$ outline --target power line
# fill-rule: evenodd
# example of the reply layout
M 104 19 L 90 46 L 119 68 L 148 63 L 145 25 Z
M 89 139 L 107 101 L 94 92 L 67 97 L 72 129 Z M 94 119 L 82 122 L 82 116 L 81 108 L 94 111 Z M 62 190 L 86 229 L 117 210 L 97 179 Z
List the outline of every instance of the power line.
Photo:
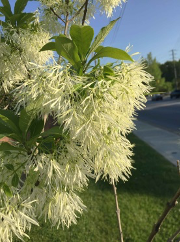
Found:
M 120 20 L 119 24 L 118 28 L 119 27 L 121 22 L 122 22 L 122 17 L 123 19 L 124 14 L 127 4 L 127 3 L 126 1 L 123 9 L 122 16 Z
M 174 70 L 175 84 L 177 90 L 178 86 L 177 75 L 177 72 L 175 62 L 175 50 L 173 49 L 171 50 L 172 54 L 172 57 L 174 69 Z
M 115 28 L 111 43 L 116 39 L 118 31 L 119 31 L 119 28 L 122 21 L 122 19 L 124 15 L 127 4 L 127 0 L 121 9 L 120 7 L 120 9 L 119 16 L 117 16 L 121 18 L 120 19 L 117 24 Z

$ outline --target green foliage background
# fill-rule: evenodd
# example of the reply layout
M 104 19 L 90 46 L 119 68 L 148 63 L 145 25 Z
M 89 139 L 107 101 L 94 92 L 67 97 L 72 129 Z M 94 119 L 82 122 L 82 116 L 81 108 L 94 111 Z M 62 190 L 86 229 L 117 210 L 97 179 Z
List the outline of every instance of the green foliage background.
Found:
M 157 62 L 156 58 L 153 58 L 151 51 L 147 56 L 146 59 L 146 64 L 147 66 L 146 71 L 150 73 L 154 78 L 155 81 L 150 84 L 154 87 L 154 92 L 169 92 L 173 90 L 175 88 L 176 84 L 174 70 L 174 66 L 175 66 L 177 74 L 177 85 L 178 83 L 177 89 L 180 89 L 180 60 L 173 63 L 173 61 L 166 61 L 166 62 L 162 64 Z

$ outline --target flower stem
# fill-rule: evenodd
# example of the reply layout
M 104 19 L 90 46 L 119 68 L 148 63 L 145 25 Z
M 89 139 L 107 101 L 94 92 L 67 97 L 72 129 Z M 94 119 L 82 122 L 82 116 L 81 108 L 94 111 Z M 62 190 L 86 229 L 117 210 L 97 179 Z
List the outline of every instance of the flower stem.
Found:
M 119 207 L 117 193 L 117 189 L 114 183 L 114 180 L 113 183 L 113 187 L 115 199 L 116 206 L 116 210 L 118 223 L 119 230 L 120 236 L 120 242 L 121 242 L 125 241 L 123 239 L 123 235 L 121 223 L 120 212 L 120 208 Z

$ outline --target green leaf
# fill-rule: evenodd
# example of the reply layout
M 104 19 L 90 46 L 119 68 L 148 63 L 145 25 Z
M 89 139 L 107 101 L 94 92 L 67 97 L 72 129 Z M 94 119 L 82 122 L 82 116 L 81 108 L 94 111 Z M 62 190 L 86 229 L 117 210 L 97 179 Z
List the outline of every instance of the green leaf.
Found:
M 50 42 L 46 44 L 41 48 L 40 52 L 41 51 L 45 51 L 49 50 L 56 51 L 56 49 L 55 42 Z
M 5 22 L 0 20 L 0 25 L 4 27 L 8 27 L 9 25 Z M 2 40 L 2 37 L 1 38 Z M 2 42 L 2 41 L 1 40 L 1 42 Z
M 1 0 L 2 3 L 4 7 L 6 7 L 10 9 L 11 11 L 11 7 L 10 4 L 8 0 Z
M 62 36 L 62 37 L 66 35 L 61 34 L 58 36 L 53 36 L 49 39 L 51 40 L 54 39 L 54 41 L 57 37 Z
M 6 136 L 8 136 L 8 135 L 13 133 L 13 131 L 4 125 L 0 122 L 0 138 L 2 138 Z
M 16 126 L 18 126 L 19 118 L 18 116 L 14 114 L 11 110 L 8 110 L 0 109 L 0 114 L 7 117 L 9 119 L 14 122 Z
M 54 149 L 54 139 L 53 137 L 49 137 L 42 141 L 38 147 L 41 154 L 41 152 L 42 152 L 46 154 L 52 154 Z
M 29 24 L 31 22 L 35 19 L 35 14 L 33 13 L 22 13 L 21 12 L 20 17 L 17 22 L 17 27 L 21 27 L 25 24 Z
M 40 119 L 37 119 L 37 118 L 33 120 L 28 130 L 30 133 L 31 137 L 33 137 L 39 135 L 40 135 L 41 132 L 44 126 L 44 120 Z
M 126 54 L 128 53 L 120 49 L 111 47 L 103 47 L 88 63 L 87 66 L 93 61 L 99 58 L 106 57 L 112 58 L 120 60 L 124 60 L 133 61 L 133 59 L 128 55 L 130 54 Z
M 43 120 L 35 119 L 34 119 L 31 124 L 27 132 L 30 136 L 30 138 L 27 142 L 27 145 L 31 146 L 36 143 L 38 137 L 39 137 L 42 130 L 44 126 L 44 122 Z
M 118 17 L 117 19 L 110 22 L 107 26 L 103 27 L 95 38 L 93 43 L 92 44 L 88 53 L 88 55 L 96 50 L 99 46 L 104 40 L 107 35 L 108 35 L 110 31 L 118 20 L 120 19 Z
M 14 122 L 9 119 L 9 118 L 5 116 L 0 114 L 0 125 L 1 125 L 5 126 L 7 130 L 9 129 L 11 130 L 11 134 L 12 132 L 18 134 L 16 135 L 21 136 L 21 133 L 19 129 L 15 124 Z
M 8 137 L 14 140 L 14 141 L 18 141 L 18 142 L 22 143 L 23 139 L 22 141 L 22 134 L 16 135 L 18 134 L 12 133 L 10 134 L 8 134 L 7 137 Z
M 26 136 L 27 132 L 28 129 L 33 119 L 33 111 L 28 112 L 24 109 L 20 112 L 19 125 L 20 129 L 22 132 L 24 137 Z
M 14 133 L 15 133 L 20 136 L 20 131 L 18 125 L 19 119 L 17 115 L 15 115 L 12 111 L 8 110 L 0 110 L 0 134 L 3 134 L 4 136 L 8 136 Z
M 12 15 L 11 7 L 9 1 L 7 0 L 1 0 L 2 3 L 4 7 L 9 15 Z
M 59 127 L 60 126 L 56 126 L 54 127 L 53 127 L 50 129 L 42 133 L 41 135 L 44 137 L 51 135 L 61 137 L 59 136 L 63 135 L 63 128 Z
M 2 142 L 0 145 L 0 151 L 14 151 L 12 150 L 17 151 L 26 151 L 22 148 L 13 146 L 6 142 Z
M 78 49 L 79 55 L 80 56 L 82 61 L 86 59 L 85 58 L 89 49 L 91 43 L 94 35 L 94 30 L 90 26 L 86 26 L 72 25 L 70 29 L 70 35 L 73 41 L 76 45 Z
M 104 66 L 103 70 L 103 74 L 106 75 L 114 76 L 114 72 L 113 69 L 107 66 Z
M 0 5 L 0 11 L 5 17 L 9 19 L 9 17 L 13 14 L 10 13 L 6 7 L 1 7 Z
M 17 187 L 19 182 L 19 176 L 17 174 L 16 172 L 12 178 L 12 181 L 11 182 L 12 186 Z
M 9 187 L 10 186 L 8 186 L 5 184 L 3 184 L 3 188 L 2 186 L 4 193 L 5 193 L 7 197 L 12 197 L 12 192 Z
M 98 48 L 93 51 L 97 53 L 98 52 L 103 48 L 105 47 L 102 46 L 98 46 Z
M 14 13 L 17 14 L 22 12 L 25 8 L 27 4 L 28 0 L 16 0 L 16 2 L 14 8 Z
M 17 21 L 20 17 L 20 14 L 15 14 L 10 17 L 9 18 L 10 21 L 13 26 L 16 26 Z
M 58 36 L 55 40 L 55 44 L 57 53 L 61 56 L 68 60 L 75 69 L 77 70 L 81 67 L 80 62 L 80 58 L 78 54 L 78 50 L 76 46 L 73 42 L 73 41 L 66 37 L 61 35 L 62 36 Z
M 14 171 L 14 166 L 11 164 L 5 164 L 4 166 L 9 170 Z

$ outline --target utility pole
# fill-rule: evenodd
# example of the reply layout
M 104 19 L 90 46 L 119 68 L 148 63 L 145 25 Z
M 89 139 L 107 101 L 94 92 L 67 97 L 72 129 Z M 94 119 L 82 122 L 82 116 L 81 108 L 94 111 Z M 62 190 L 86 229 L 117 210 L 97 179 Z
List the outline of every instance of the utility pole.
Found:
M 176 90 L 178 87 L 177 74 L 177 72 L 175 62 L 175 50 L 173 49 L 171 51 L 172 53 L 172 57 L 174 69 L 175 85 Z

